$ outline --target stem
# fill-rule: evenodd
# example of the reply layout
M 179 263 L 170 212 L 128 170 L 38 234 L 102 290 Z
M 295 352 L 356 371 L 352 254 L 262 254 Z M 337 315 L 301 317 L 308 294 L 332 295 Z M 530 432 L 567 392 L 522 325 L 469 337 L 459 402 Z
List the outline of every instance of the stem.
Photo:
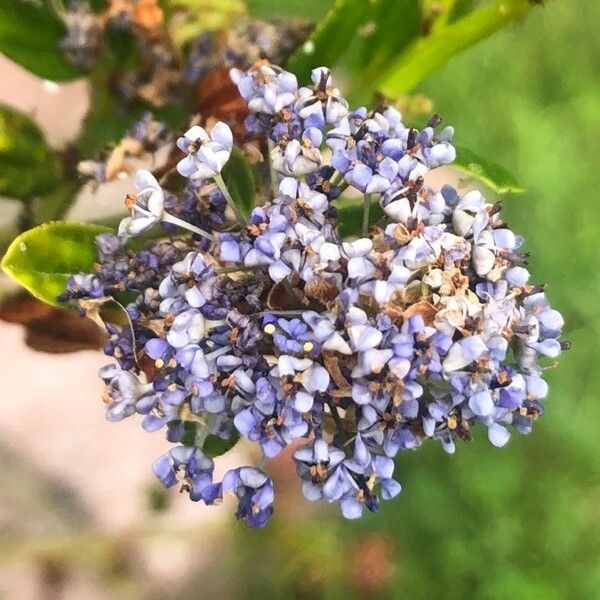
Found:
M 34 226 L 34 219 L 33 202 L 31 198 L 26 198 L 21 201 L 21 208 L 18 215 L 18 232 L 21 233 L 28 230 Z
M 362 235 L 367 237 L 369 230 L 370 205 L 371 203 L 371 194 L 365 194 L 364 199 L 363 217 L 362 228 Z
M 196 446 L 202 449 L 207 438 L 210 433 L 210 428 L 215 424 L 216 415 L 212 414 L 209 414 L 206 419 L 205 424 L 201 427 L 200 431 L 196 433 Z
M 267 310 L 252 314 L 248 316 L 255 317 L 261 317 L 269 314 L 283 316 L 301 316 L 304 311 L 302 310 Z
M 272 191 L 275 199 L 279 194 L 279 178 L 277 172 L 274 168 L 271 159 L 271 154 L 275 147 L 274 141 L 269 138 L 267 140 L 269 152 L 269 157 L 268 157 Z
M 173 224 L 188 230 L 201 236 L 209 240 L 214 241 L 214 236 L 207 232 L 168 213 L 164 212 L 163 214 L 162 221 Z
M 266 265 L 246 266 L 233 266 L 217 268 L 216 271 L 217 274 L 224 274 L 238 272 L 252 272 L 261 270 L 265 269 Z
M 239 208 L 232 197 L 221 175 L 219 174 L 214 176 L 214 180 L 217 185 L 221 191 L 224 195 L 229 205 L 233 211 L 240 226 L 243 230 L 246 228 L 247 224 L 246 220 L 242 214 Z
M 135 363 L 138 364 L 137 345 L 135 336 L 135 332 L 132 320 L 125 306 L 118 301 L 113 298 L 112 297 L 111 301 L 117 304 L 124 314 L 131 332 L 132 340 L 132 346 Z
M 332 177 L 331 181 L 332 185 L 337 185 L 337 186 L 341 185 L 341 184 L 343 180 L 343 174 L 336 170 Z

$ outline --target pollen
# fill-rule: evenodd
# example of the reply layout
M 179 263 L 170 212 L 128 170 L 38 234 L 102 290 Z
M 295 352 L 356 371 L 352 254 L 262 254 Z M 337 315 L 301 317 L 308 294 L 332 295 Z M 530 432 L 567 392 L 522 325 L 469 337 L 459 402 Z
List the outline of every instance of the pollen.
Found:
M 128 193 L 125 197 L 125 202 L 124 200 L 125 207 L 129 210 L 130 210 L 135 206 L 137 198 L 137 195 L 134 193 Z

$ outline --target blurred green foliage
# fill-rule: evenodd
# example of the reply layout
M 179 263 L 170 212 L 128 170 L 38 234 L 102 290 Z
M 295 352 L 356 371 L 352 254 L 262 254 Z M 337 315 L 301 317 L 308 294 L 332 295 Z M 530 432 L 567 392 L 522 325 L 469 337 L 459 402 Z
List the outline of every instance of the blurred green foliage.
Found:
M 40 129 L 25 115 L 7 106 L 0 104 L 0 195 L 4 197 L 26 200 L 53 190 L 60 185 L 63 175 L 59 159 L 55 152 L 46 144 L 44 136 Z
M 507 166 L 528 189 L 524 195 L 504 197 L 509 224 L 525 236 L 536 281 L 549 282 L 549 297 L 566 318 L 566 336 L 574 346 L 561 357 L 561 367 L 548 373 L 551 391 L 546 412 L 529 437 L 514 436 L 507 447 L 499 451 L 482 439 L 459 445 L 455 456 L 447 456 L 433 443 L 398 458 L 398 473 L 405 490 L 394 502 L 384 504 L 380 512 L 359 522 L 345 522 L 332 510 L 331 517 L 292 522 L 282 507 L 269 529 L 259 532 L 240 531 L 242 542 L 237 550 L 239 598 L 370 598 L 578 599 L 598 598 L 600 586 L 600 448 L 598 444 L 600 362 L 600 271 L 596 264 L 600 249 L 600 182 L 595 151 L 600 122 L 600 40 L 594 28 L 600 17 L 600 4 L 594 0 L 555 2 L 531 14 L 527 21 L 498 35 L 450 62 L 417 89 L 433 98 L 438 112 L 457 129 L 456 141 Z M 376 571 L 386 560 L 390 563 L 376 588 L 365 588 L 359 573 Z M 372 553 L 373 535 L 383 535 L 389 555 Z
M 74 79 L 82 75 L 81 71 L 71 65 L 66 59 L 60 49 L 59 44 L 65 33 L 65 28 L 49 3 L 39 2 L 23 2 L 19 0 L 1 0 L 0 5 L 0 47 L 5 55 L 41 77 L 57 81 L 65 81 Z

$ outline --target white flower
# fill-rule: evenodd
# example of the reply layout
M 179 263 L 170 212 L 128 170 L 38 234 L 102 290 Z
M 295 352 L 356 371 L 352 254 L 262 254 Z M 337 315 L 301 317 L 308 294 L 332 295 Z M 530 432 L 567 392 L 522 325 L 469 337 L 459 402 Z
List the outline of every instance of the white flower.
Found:
M 314 115 L 320 121 L 336 125 L 344 118 L 348 115 L 348 102 L 341 96 L 338 88 L 334 87 L 330 71 L 324 67 L 320 67 L 313 70 L 311 77 L 314 84 L 314 89 L 303 87 L 298 90 L 298 99 L 295 104 L 295 109 L 301 118 L 306 119 Z
M 134 182 L 137 192 L 136 197 L 128 196 L 126 202 L 131 212 L 130 216 L 123 219 L 120 224 L 118 232 L 120 236 L 134 236 L 150 228 L 162 219 L 164 212 L 164 193 L 155 177 L 148 170 L 138 170 L 134 176 Z
M 230 77 L 237 86 L 242 97 L 248 102 L 248 106 L 251 111 L 257 113 L 276 114 L 295 101 L 297 89 L 297 79 L 293 74 L 273 65 L 261 64 L 246 72 L 234 68 L 230 70 Z
M 348 258 L 348 278 L 366 278 L 371 276 L 375 273 L 375 268 L 372 262 L 365 257 L 371 253 L 373 246 L 373 241 L 367 238 L 363 238 L 350 242 L 343 242 L 342 246 L 344 253 Z
M 177 170 L 183 176 L 194 179 L 204 179 L 211 178 L 219 174 L 229 159 L 233 146 L 233 137 L 232 132 L 228 125 L 219 121 L 213 127 L 210 132 L 197 125 L 190 128 L 184 135 L 178 139 L 177 146 L 188 155 L 178 163 Z
M 270 155 L 273 168 L 280 173 L 287 176 L 301 176 L 306 175 L 315 171 L 321 166 L 323 161 L 321 153 L 318 148 L 314 147 L 310 141 L 306 140 L 302 143 L 295 139 L 290 141 L 283 147 L 279 144 L 272 150 Z

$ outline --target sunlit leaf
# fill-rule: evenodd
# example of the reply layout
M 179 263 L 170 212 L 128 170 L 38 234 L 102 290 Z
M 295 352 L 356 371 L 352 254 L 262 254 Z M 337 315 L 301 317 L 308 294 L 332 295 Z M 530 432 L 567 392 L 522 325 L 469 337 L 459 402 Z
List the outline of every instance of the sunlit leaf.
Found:
M 318 21 L 323 18 L 332 4 L 334 0 L 282 0 L 278 1 L 268 0 L 246 0 L 246 4 L 252 15 L 259 18 L 268 19 L 283 17 L 297 17 L 306 19 L 312 21 Z
M 453 0 L 452 5 L 447 18 L 448 22 L 452 22 L 464 16 L 472 10 L 476 5 L 478 0 Z
M 56 297 L 64 292 L 68 277 L 74 273 L 89 271 L 96 260 L 95 236 L 111 230 L 103 226 L 81 223 L 51 222 L 34 228 L 25 232 L 12 241 L 1 263 L 1 267 L 8 275 L 38 298 L 49 304 L 57 305 Z
M 410 90 L 433 71 L 452 57 L 480 41 L 488 37 L 498 30 L 523 16 L 534 4 L 529 0 L 497 0 L 491 4 L 485 6 L 444 27 L 437 28 L 428 36 L 417 40 L 390 65 L 375 83 L 376 89 L 391 97 L 395 97 Z
M 82 72 L 77 69 L 66 60 L 59 46 L 61 40 L 65 34 L 65 29 L 60 20 L 52 10 L 48 1 L 37 2 L 18 0 L 1 0 L 0 5 L 0 51 L 8 57 L 38 76 L 55 81 L 71 80 L 82 76 Z
M 471 177 L 484 183 L 487 187 L 499 194 L 510 193 L 522 194 L 525 190 L 519 182 L 510 172 L 500 165 L 486 159 L 481 158 L 471 151 L 462 147 L 457 147 L 457 157 L 453 166 Z
M 320 66 L 337 67 L 352 72 L 350 87 L 361 89 L 366 81 L 373 80 L 381 71 L 382 66 L 404 49 L 420 33 L 421 13 L 420 4 L 415 0 L 376 0 L 369 2 L 362 0 L 337 0 L 323 20 L 318 22 L 317 27 L 306 44 L 291 57 L 287 66 L 303 81 L 307 80 L 312 69 Z
M 234 148 L 229 160 L 223 169 L 222 174 L 223 179 L 232 197 L 244 216 L 248 217 L 253 209 L 256 189 L 253 174 L 249 164 L 240 149 Z
M 61 174 L 61 165 L 55 152 L 48 146 L 42 133 L 35 123 L 27 116 L 7 106 L 0 105 L 0 196 L 22 199 L 29 199 L 43 194 L 55 188 L 60 180 Z
M 321 20 L 307 42 L 288 61 L 287 68 L 296 74 L 300 81 L 304 82 L 309 79 L 311 69 L 320 66 L 333 67 L 335 62 L 347 49 L 357 30 L 365 21 L 365 12 L 373 9 L 363 0 L 336 0 L 326 16 Z

